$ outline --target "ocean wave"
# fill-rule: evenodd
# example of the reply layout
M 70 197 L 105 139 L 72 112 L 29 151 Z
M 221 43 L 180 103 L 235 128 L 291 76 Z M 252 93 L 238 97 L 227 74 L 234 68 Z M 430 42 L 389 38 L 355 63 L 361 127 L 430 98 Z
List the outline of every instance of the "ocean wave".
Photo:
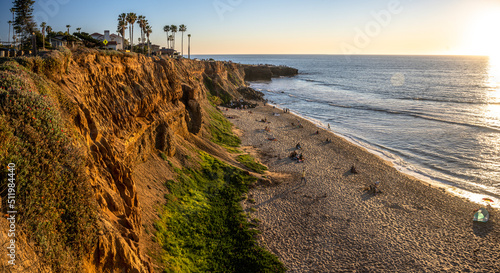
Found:
M 466 127 L 475 128 L 482 130 L 491 132 L 500 133 L 500 128 L 497 128 L 484 125 L 475 124 L 456 121 L 448 120 L 419 113 L 407 111 L 398 110 L 394 110 L 379 108 L 369 106 L 347 105 L 329 103 L 330 106 L 341 108 L 361 110 L 364 111 L 370 111 L 387 113 L 388 114 L 401 115 L 433 121 L 438 122 L 449 124 L 462 126 Z
M 399 100 L 420 101 L 437 102 L 452 103 L 461 104 L 480 105 L 500 105 L 500 102 L 491 102 L 477 101 L 457 100 L 449 99 L 445 99 L 427 98 L 413 97 L 407 98 L 409 97 L 404 97 L 402 98 L 398 98 Z

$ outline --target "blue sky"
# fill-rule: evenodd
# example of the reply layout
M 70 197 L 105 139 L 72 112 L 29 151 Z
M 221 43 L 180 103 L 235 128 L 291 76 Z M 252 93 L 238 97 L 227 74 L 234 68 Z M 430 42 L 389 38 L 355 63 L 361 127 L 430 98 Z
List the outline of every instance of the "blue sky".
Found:
M 153 29 L 152 42 L 165 47 L 166 36 L 162 29 L 165 24 L 185 24 L 192 35 L 192 50 L 193 54 L 338 54 L 352 53 L 359 54 L 471 54 L 482 55 L 493 54 L 493 46 L 485 48 L 484 44 L 498 44 L 498 24 L 490 27 L 487 22 L 481 22 L 481 18 L 490 17 L 491 25 L 496 24 L 495 17 L 500 18 L 500 1 L 490 0 L 357 0 L 350 1 L 324 0 L 301 1 L 297 0 L 186 0 L 182 1 L 162 0 L 127 1 L 109 0 L 41 0 L 34 3 L 34 15 L 38 22 L 45 21 L 55 30 L 65 31 L 67 24 L 71 25 L 71 33 L 79 27 L 87 33 L 102 32 L 106 29 L 116 32 L 117 18 L 120 13 L 134 12 L 138 15 L 145 15 Z M 8 32 L 7 21 L 12 19 L 9 10 L 12 6 L 12 0 L 0 0 L 0 40 L 7 40 Z M 176 48 L 180 48 L 181 34 L 177 33 Z M 136 44 L 139 32 L 136 24 L 134 38 Z

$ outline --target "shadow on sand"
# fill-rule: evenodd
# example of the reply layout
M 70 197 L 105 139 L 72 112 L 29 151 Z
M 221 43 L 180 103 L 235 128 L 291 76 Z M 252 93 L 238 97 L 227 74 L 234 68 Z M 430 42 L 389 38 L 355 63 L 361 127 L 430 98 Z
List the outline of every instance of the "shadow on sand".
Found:
M 262 206 L 272 202 L 278 199 L 282 198 L 286 196 L 290 193 L 304 187 L 305 185 L 305 183 L 298 183 L 300 184 L 292 188 L 286 190 L 278 194 L 277 194 L 271 198 L 260 203 L 255 205 L 254 208 L 258 208 Z
M 488 222 L 484 223 L 485 222 L 479 222 L 473 221 L 472 229 L 474 234 L 479 237 L 485 237 L 493 230 L 493 226 L 492 222 Z

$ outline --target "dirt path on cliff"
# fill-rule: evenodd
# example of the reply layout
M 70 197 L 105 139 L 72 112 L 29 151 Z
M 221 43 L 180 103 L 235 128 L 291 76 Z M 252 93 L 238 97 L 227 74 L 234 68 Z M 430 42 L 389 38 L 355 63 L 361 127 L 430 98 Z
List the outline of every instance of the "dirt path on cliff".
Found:
M 255 208 L 251 216 L 260 220 L 259 229 L 263 232 L 259 237 L 260 243 L 280 258 L 291 272 L 496 272 L 500 267 L 500 234 L 498 230 L 497 211 L 491 211 L 491 220 L 483 226 L 472 222 L 472 215 L 478 205 L 451 195 L 397 171 L 389 163 L 333 134 L 316 127 L 311 123 L 296 116 L 271 107 L 260 106 L 250 111 L 230 109 L 224 112 L 242 133 L 242 145 L 252 147 L 260 156 L 261 161 L 269 167 L 268 177 L 278 176 L 282 183 L 254 189 L 248 194 L 256 203 L 244 202 L 246 209 Z M 295 150 L 296 143 L 301 144 L 305 161 L 301 164 L 291 160 L 288 155 Z M 374 196 L 362 190 L 365 186 L 378 180 L 383 194 Z M 301 182 L 301 174 L 305 168 L 306 182 Z M 354 165 L 358 173 L 354 174 L 349 169 Z M 262 123 L 260 119 L 267 119 L 268 123 Z M 330 143 L 325 142 L 326 138 L 332 138 Z M 267 126 L 271 128 L 269 132 L 263 129 Z M 276 137 L 276 141 L 268 140 Z M 299 122 L 303 128 L 298 127 Z

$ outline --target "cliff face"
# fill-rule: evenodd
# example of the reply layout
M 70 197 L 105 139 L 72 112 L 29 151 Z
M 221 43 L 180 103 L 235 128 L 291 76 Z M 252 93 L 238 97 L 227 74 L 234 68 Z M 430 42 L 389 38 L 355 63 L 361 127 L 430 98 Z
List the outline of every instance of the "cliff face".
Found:
M 87 272 L 154 272 L 152 260 L 141 247 L 142 209 L 138 196 L 137 182 L 133 175 L 134 170 L 153 156 L 163 153 L 168 156 L 174 156 L 179 148 L 184 149 L 180 143 L 191 143 L 209 149 L 210 144 L 203 138 L 207 116 L 204 109 L 210 106 L 208 99 L 212 94 L 223 94 L 229 97 L 239 98 L 238 88 L 244 87 L 244 72 L 241 66 L 234 64 L 153 58 L 132 54 L 112 54 L 80 49 L 80 51 L 64 55 L 54 52 L 42 61 L 24 59 L 25 66 L 40 75 L 44 74 L 50 83 L 57 91 L 60 110 L 67 121 L 67 129 L 71 132 L 73 145 L 81 150 L 85 163 L 86 180 L 92 190 L 91 195 L 95 198 L 98 224 L 97 243 L 85 263 Z M 33 92 L 42 92 L 34 87 Z M 62 102 L 68 105 L 62 108 Z

